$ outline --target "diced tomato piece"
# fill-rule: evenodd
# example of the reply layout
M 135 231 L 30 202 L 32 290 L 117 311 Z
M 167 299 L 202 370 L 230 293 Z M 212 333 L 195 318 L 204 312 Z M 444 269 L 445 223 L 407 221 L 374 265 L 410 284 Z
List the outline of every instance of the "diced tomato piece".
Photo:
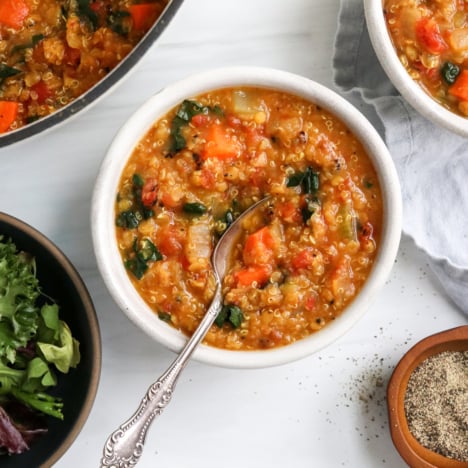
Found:
M 373 237 L 373 227 L 371 223 L 370 222 L 366 222 L 362 227 L 360 231 L 360 237 L 361 239 L 366 241 Z
M 261 286 L 267 282 L 271 274 L 271 269 L 266 265 L 253 265 L 242 269 L 234 273 L 234 277 L 236 281 L 239 286 L 251 286 L 254 282 L 257 283 L 257 286 Z
M 241 152 L 241 145 L 238 141 L 231 139 L 231 137 L 226 130 L 227 130 L 224 126 L 217 124 L 213 124 L 208 130 L 206 137 L 206 143 L 201 155 L 204 159 L 213 158 L 224 160 L 234 159 L 240 156 Z
M 163 230 L 159 236 L 159 240 L 157 244 L 160 251 L 164 256 L 168 257 L 172 257 L 177 256 L 181 254 L 183 248 L 181 243 L 177 232 L 174 226 L 170 226 Z
M 454 83 L 448 90 L 449 93 L 463 101 L 468 101 L 468 70 L 463 70 L 459 75 Z
M 243 260 L 246 265 L 262 265 L 271 264 L 273 260 L 273 249 L 276 244 L 269 228 L 266 226 L 247 236 L 244 246 L 243 253 Z
M 46 100 L 52 96 L 52 92 L 51 91 L 45 82 L 42 80 L 35 84 L 31 87 L 31 91 L 35 92 L 37 96 L 37 101 L 39 104 L 43 104 Z
M 0 101 L 0 133 L 6 132 L 10 127 L 17 117 L 19 106 L 18 102 L 12 101 Z
M 295 203 L 291 201 L 287 201 L 277 205 L 277 209 L 280 217 L 283 221 L 294 224 L 300 222 L 302 219 L 301 211 L 299 207 Z
M 182 266 L 183 269 L 187 271 L 190 266 L 190 262 L 184 252 L 183 242 L 184 243 L 185 232 L 173 224 L 169 224 L 161 228 L 157 233 L 156 244 L 160 252 L 166 257 L 177 259 Z
M 132 5 L 129 8 L 133 23 L 133 28 L 140 31 L 146 31 L 152 26 L 156 19 L 162 11 L 162 6 L 158 3 L 141 3 Z
M 202 114 L 196 114 L 191 118 L 191 122 L 195 127 L 199 128 L 205 126 L 209 122 L 210 118 L 208 115 Z
M 311 247 L 307 247 L 301 251 L 292 259 L 291 264 L 292 268 L 296 271 L 309 268 L 312 264 L 316 255 Z
M 421 45 L 423 47 L 429 52 L 433 54 L 439 54 L 447 49 L 447 45 L 442 36 L 440 32 L 439 27 L 435 20 L 430 18 L 424 17 L 419 20 L 416 24 L 416 35 L 417 39 Z
M 16 29 L 20 29 L 22 27 L 24 20 L 29 14 L 29 8 L 25 0 L 0 0 L 0 24 Z
M 169 257 L 178 255 L 182 251 L 182 247 L 178 240 L 168 235 L 163 236 L 158 244 L 158 247 L 160 251 L 164 256 Z
M 70 47 L 66 45 L 64 57 L 63 62 L 68 65 L 73 66 L 77 65 L 79 62 L 81 57 L 81 53 L 80 49 Z
M 148 208 L 153 206 L 156 202 L 158 193 L 157 190 L 157 182 L 155 178 L 148 178 L 145 182 L 142 189 L 142 194 L 141 196 L 143 205 Z

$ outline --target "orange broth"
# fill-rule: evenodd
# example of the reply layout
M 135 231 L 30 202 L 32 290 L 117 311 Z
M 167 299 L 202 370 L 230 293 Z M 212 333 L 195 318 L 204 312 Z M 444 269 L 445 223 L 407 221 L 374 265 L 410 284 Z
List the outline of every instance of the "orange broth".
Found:
M 361 144 L 341 122 L 327 111 L 299 97 L 275 90 L 243 87 L 217 90 L 184 102 L 156 122 L 135 148 L 122 173 L 116 201 L 116 236 L 124 264 L 137 291 L 160 318 L 189 336 L 195 330 L 211 301 L 215 287 L 210 258 L 215 244 L 228 225 L 247 208 L 266 195 L 272 195 L 271 204 L 244 222 L 245 230 L 232 254 L 231 267 L 223 282 L 224 307 L 204 340 L 209 345 L 232 350 L 257 350 L 286 345 L 316 332 L 340 315 L 362 287 L 370 273 L 380 241 L 382 217 L 382 199 L 377 175 Z

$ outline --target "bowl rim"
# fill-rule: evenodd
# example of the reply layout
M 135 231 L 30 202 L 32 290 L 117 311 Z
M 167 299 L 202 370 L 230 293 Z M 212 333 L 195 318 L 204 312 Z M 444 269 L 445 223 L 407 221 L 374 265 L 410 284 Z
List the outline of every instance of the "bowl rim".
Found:
M 411 466 L 418 468 L 459 468 L 466 467 L 467 463 L 445 457 L 422 446 L 410 432 L 407 422 L 404 407 L 404 400 L 408 381 L 415 368 L 426 359 L 441 352 L 462 349 L 468 349 L 468 325 L 463 325 L 430 335 L 418 342 L 405 353 L 396 366 L 390 378 L 387 388 L 387 405 L 391 437 L 396 448 L 404 460 Z
M 12 131 L 0 134 L 0 148 L 23 142 L 34 136 L 48 132 L 75 117 L 82 114 L 84 110 L 89 109 L 102 98 L 109 94 L 133 72 L 139 62 L 164 31 L 178 10 L 184 0 L 170 0 L 155 23 L 124 59 L 123 59 L 105 76 L 84 93 L 65 106 L 50 114 L 36 121 Z
M 242 66 L 211 69 L 185 78 L 165 88 L 145 102 L 127 121 L 116 135 L 105 156 L 97 176 L 91 204 L 91 226 L 94 250 L 100 272 L 111 295 L 130 320 L 152 337 L 176 353 L 181 350 L 187 338 L 174 328 L 158 319 L 135 290 L 122 264 L 115 240 L 114 205 L 115 195 L 121 172 L 133 148 L 155 121 L 186 98 L 196 96 L 206 91 L 234 86 L 253 86 L 278 89 L 304 97 L 322 106 L 340 118 L 363 144 L 378 172 L 383 194 L 385 212 L 391 213 L 391 220 L 386 217 L 382 232 L 382 243 L 386 247 L 379 251 L 375 265 L 364 287 L 345 313 L 318 333 L 290 345 L 266 351 L 235 351 L 216 348 L 201 343 L 194 353 L 194 359 L 215 365 L 234 368 L 256 368 L 284 364 L 304 357 L 326 346 L 343 334 L 363 315 L 376 291 L 383 285 L 393 265 L 400 241 L 402 217 L 402 203 L 398 176 L 389 152 L 375 129 L 355 107 L 329 88 L 302 76 L 272 68 Z
M 434 123 L 459 135 L 468 137 L 468 119 L 458 115 L 447 109 L 437 102 L 427 93 L 422 88 L 422 87 L 411 78 L 400 61 L 395 50 L 385 22 L 383 11 L 383 0 L 364 0 L 364 10 L 367 27 L 372 45 L 379 61 L 385 72 L 393 84 L 407 102 L 417 111 L 422 115 Z
M 70 447 L 81 431 L 92 409 L 98 389 L 100 378 L 102 362 L 102 350 L 100 330 L 95 308 L 88 290 L 83 280 L 75 267 L 61 249 L 46 236 L 38 230 L 26 222 L 16 217 L 4 212 L 0 212 L 0 221 L 7 223 L 22 232 L 42 246 L 55 258 L 71 281 L 75 288 L 83 303 L 83 308 L 90 324 L 91 348 L 90 352 L 93 357 L 93 367 L 90 374 L 90 379 L 85 400 L 82 408 L 78 417 L 71 427 L 70 431 L 66 437 L 53 453 L 40 465 L 44 468 L 49 467 L 58 461 Z

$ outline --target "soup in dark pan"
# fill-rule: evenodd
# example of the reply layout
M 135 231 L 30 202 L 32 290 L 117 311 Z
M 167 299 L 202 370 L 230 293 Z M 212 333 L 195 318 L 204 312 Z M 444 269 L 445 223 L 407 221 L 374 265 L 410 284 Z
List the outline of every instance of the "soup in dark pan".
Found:
M 31 124 L 64 108 L 76 100 L 104 78 L 135 49 L 146 35 L 145 41 L 152 42 L 161 30 L 157 31 L 149 38 L 148 32 L 163 14 L 169 14 L 166 7 L 177 8 L 179 2 L 166 0 L 0 0 L 0 134 L 4 134 Z M 85 101 L 90 102 L 116 81 L 116 76 L 109 84 L 96 91 L 95 95 Z M 70 110 L 70 114 L 83 107 L 84 103 Z M 119 76 L 129 69 L 128 65 Z M 139 57 L 132 59 L 133 64 Z

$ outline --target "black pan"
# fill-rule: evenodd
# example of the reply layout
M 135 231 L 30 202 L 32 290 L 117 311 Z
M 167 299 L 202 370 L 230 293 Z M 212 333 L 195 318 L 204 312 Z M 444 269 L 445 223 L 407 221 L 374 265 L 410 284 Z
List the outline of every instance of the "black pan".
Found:
M 67 105 L 52 114 L 20 128 L 0 135 L 0 147 L 4 147 L 23 140 L 49 129 L 81 111 L 93 103 L 123 78 L 138 62 L 152 45 L 156 42 L 176 13 L 183 0 L 170 0 L 168 4 L 163 12 L 149 31 L 127 56 L 112 70 L 108 74 L 85 93 Z

